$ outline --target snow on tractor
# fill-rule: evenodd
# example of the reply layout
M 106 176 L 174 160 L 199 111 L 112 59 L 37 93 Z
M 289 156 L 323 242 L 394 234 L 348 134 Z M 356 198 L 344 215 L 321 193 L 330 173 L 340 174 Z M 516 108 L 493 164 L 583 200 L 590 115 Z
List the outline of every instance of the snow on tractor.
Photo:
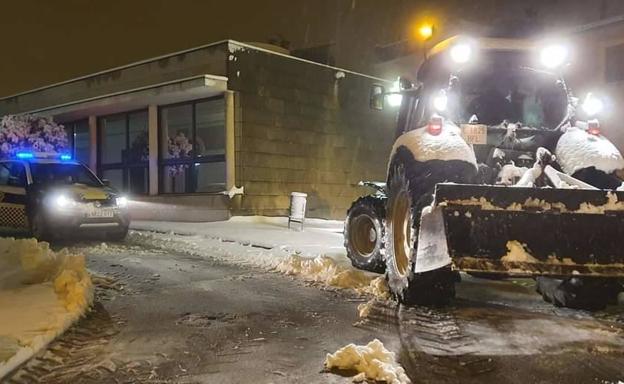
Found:
M 388 164 L 386 184 L 366 184 L 377 189 L 376 194 L 358 199 L 349 210 L 345 225 L 345 247 L 354 266 L 366 270 L 385 273 L 389 288 L 399 301 L 408 304 L 444 304 L 453 298 L 460 271 L 480 276 L 520 276 L 536 278 L 538 292 L 555 305 L 575 308 L 598 309 L 617 299 L 624 273 L 624 224 L 624 191 L 616 172 L 624 168 L 624 159 L 617 149 L 601 132 L 597 117 L 605 102 L 591 93 L 579 103 L 565 82 L 562 67 L 566 62 L 566 48 L 556 45 L 538 46 L 526 40 L 488 38 L 472 39 L 454 37 L 436 45 L 418 71 L 417 86 L 402 78 L 400 92 L 402 100 L 398 115 L 396 138 Z M 377 92 L 370 103 L 379 105 L 375 98 L 384 94 Z

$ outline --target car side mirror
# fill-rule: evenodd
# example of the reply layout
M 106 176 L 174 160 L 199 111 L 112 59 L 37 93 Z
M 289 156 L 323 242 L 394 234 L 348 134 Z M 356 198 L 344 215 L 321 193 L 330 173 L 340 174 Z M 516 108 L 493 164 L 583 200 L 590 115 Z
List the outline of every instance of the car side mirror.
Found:
M 385 88 L 381 85 L 375 84 L 371 86 L 370 93 L 370 108 L 376 110 L 384 110 L 384 104 Z
M 106 179 L 101 179 L 103 185 L 107 187 L 110 187 L 111 183 L 110 184 L 110 180 Z

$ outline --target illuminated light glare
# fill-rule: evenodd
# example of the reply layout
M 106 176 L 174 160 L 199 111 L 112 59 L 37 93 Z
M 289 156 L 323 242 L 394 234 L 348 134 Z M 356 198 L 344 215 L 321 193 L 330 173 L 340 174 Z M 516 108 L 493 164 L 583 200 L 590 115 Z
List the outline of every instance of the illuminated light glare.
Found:
M 418 29 L 418 34 L 419 34 L 421 38 L 425 39 L 425 40 L 430 38 L 433 34 L 433 26 L 430 24 L 422 24 Z
M 60 195 L 56 197 L 55 202 L 56 206 L 60 208 L 63 208 L 69 205 L 70 204 L 70 200 L 64 195 Z
M 118 207 L 123 208 L 127 207 L 128 203 L 128 199 L 127 198 L 122 196 L 123 197 L 119 197 L 116 199 L 116 203 Z
M 564 64 L 568 58 L 569 53 L 567 47 L 563 45 L 551 45 L 543 48 L 540 54 L 540 60 L 543 65 L 548 68 L 553 69 L 558 67 Z
M 594 116 L 600 113 L 604 108 L 604 102 L 600 98 L 595 96 L 591 93 L 588 93 L 582 105 L 583 111 L 589 116 Z
M 399 93 L 400 89 L 400 82 L 397 78 L 397 81 L 394 82 L 389 94 L 388 93 L 385 97 L 387 102 L 390 107 L 398 107 L 401 105 L 402 99 L 402 95 Z
M 390 94 L 386 96 L 386 99 L 390 107 L 397 107 L 401 105 L 402 99 L 402 95 L 397 93 L 393 94 Z
M 433 98 L 433 106 L 437 111 L 442 112 L 446 110 L 447 109 L 448 99 L 446 95 L 447 94 L 441 93 Z
M 18 159 L 30 159 L 34 158 L 34 157 L 33 153 L 27 152 L 19 152 L 15 154 Z
M 67 161 L 72 159 L 72 156 L 68 154 L 62 154 L 61 156 L 60 154 L 60 159 L 64 161 Z
M 455 63 L 460 64 L 464 64 L 471 60 L 472 54 L 472 48 L 469 44 L 465 43 L 459 43 L 451 48 L 450 53 L 451 58 Z

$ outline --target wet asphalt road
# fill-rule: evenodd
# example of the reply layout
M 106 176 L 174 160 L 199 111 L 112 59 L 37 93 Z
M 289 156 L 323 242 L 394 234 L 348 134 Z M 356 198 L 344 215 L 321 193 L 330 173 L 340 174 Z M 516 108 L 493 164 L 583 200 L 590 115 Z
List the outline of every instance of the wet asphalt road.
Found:
M 594 314 L 554 308 L 535 295 L 532 280 L 489 281 L 465 276 L 458 286 L 458 298 L 451 307 L 437 309 L 400 307 L 392 303 L 377 302 L 368 321 L 357 318 L 357 304 L 367 300 L 345 291 L 329 290 L 278 274 L 217 260 L 121 244 L 104 247 L 86 244 L 73 247 L 85 253 L 97 287 L 95 310 L 42 353 L 15 373 L 9 383 L 329 383 L 350 383 L 350 378 L 322 371 L 325 355 L 351 342 L 363 344 L 379 337 L 389 349 L 399 352 L 400 360 L 415 383 L 616 383 L 624 378 L 624 305 Z

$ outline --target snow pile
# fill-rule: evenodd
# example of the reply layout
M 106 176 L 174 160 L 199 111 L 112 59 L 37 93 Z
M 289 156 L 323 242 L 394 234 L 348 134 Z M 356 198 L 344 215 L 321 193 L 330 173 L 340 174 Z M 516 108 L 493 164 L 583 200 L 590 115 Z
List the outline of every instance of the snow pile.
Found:
M 473 149 L 464 139 L 461 134 L 461 129 L 454 124 L 446 120 L 444 126 L 439 135 L 433 135 L 428 132 L 426 127 L 416 129 L 402 135 L 398 138 L 393 147 L 392 154 L 394 154 L 399 147 L 404 146 L 408 148 L 414 156 L 416 160 L 423 162 L 431 160 L 462 160 L 472 164 L 476 169 L 477 165 L 475 155 Z
M 74 322 L 80 318 L 93 301 L 93 289 L 90 277 L 86 270 L 84 256 L 71 254 L 66 250 L 54 253 L 45 242 L 38 243 L 35 239 L 16 240 L 12 238 L 0 238 L 0 378 L 21 364 L 63 332 Z
M 570 175 L 579 170 L 586 168 L 593 167 L 606 173 L 610 173 L 620 169 L 624 168 L 624 160 L 618 149 L 605 137 L 601 135 L 593 135 L 580 128 L 571 127 L 562 135 L 557 144 L 555 153 L 559 163 L 565 172 Z
M 367 380 L 372 380 L 384 382 L 392 384 L 400 384 L 411 383 L 404 370 L 396 361 L 394 353 L 387 350 L 381 341 L 376 339 L 364 346 L 359 346 L 354 344 L 350 344 L 340 349 L 333 354 L 327 354 L 325 361 L 325 365 L 326 369 L 353 370 L 360 372 L 352 380 L 356 382 L 361 382 Z
M 389 298 L 389 292 L 384 279 L 380 277 L 374 277 L 359 270 L 352 268 L 338 265 L 333 259 L 325 256 L 319 256 L 315 258 L 307 258 L 296 255 L 292 255 L 280 263 L 276 268 L 277 271 L 289 275 L 296 275 L 308 281 L 322 282 L 329 286 L 340 288 L 349 288 L 361 293 L 369 294 L 376 297 L 385 298 Z

